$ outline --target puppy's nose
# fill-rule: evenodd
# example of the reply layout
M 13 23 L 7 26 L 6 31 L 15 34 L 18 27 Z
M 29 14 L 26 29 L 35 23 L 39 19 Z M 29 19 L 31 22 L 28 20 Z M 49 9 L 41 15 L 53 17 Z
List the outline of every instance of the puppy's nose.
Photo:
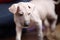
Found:
M 29 26 L 29 24 L 28 24 L 25 22 L 24 21 L 24 26 Z

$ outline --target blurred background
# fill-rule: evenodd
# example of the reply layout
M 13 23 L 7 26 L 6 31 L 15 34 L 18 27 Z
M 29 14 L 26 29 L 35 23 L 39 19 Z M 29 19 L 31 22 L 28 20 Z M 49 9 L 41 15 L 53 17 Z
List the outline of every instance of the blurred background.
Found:
M 8 8 L 14 3 L 23 2 L 29 2 L 31 0 L 0 0 L 0 40 L 15 40 L 15 33 L 16 35 L 15 28 L 15 24 L 13 18 L 13 14 L 9 12 Z M 37 40 L 37 38 L 36 33 L 37 35 L 36 30 L 33 32 L 28 32 L 27 34 L 26 29 L 23 29 L 24 38 L 22 35 L 22 40 L 33 40 Z M 60 4 L 54 6 L 56 6 L 55 12 L 56 10 L 56 14 L 58 14 L 58 16 L 57 25 L 60 25 L 59 22 L 60 24 Z M 54 0 L 56 1 L 58 0 Z M 59 26 L 59 27 L 60 27 L 60 26 Z M 35 39 L 35 38 L 36 38 L 36 39 Z

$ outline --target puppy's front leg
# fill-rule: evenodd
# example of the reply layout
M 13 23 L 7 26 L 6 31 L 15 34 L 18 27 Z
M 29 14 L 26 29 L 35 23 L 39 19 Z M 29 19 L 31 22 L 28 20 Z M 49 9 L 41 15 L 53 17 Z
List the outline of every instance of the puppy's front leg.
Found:
M 42 25 L 42 21 L 40 20 L 38 21 L 37 22 L 38 28 L 38 32 L 39 40 L 43 40 L 43 36 Z
M 16 26 L 16 40 L 21 40 L 21 37 L 22 33 L 21 35 L 22 31 L 22 27 Z

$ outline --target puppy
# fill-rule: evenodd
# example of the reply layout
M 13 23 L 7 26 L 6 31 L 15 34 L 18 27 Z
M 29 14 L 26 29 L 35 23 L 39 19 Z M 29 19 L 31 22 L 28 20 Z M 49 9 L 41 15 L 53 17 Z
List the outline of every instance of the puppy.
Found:
M 34 20 L 32 21 L 36 22 L 36 25 L 37 23 L 39 30 L 38 28 L 38 32 L 39 40 L 43 40 L 43 35 L 42 28 L 43 30 L 42 25 L 43 21 L 44 23 L 48 28 L 50 25 L 51 24 L 49 24 L 47 19 L 53 20 L 52 24 L 51 25 L 51 30 L 54 31 L 55 29 L 56 24 L 57 20 L 57 14 L 55 14 L 55 5 L 53 1 L 51 1 L 45 0 L 47 1 L 43 0 L 36 0 L 38 1 L 34 0 L 36 1 L 33 0 L 29 2 L 24 3 L 26 2 L 22 2 L 15 4 L 13 4 L 9 9 L 10 12 L 14 14 L 14 20 L 16 24 L 16 34 L 17 32 L 16 40 L 21 40 L 21 35 L 22 27 L 24 26 L 28 26 L 30 24 L 30 20 Z
M 25 27 L 29 26 L 30 22 L 30 17 L 32 16 L 30 16 L 32 12 L 34 9 L 34 4 L 33 4 L 26 2 L 22 2 L 14 4 L 9 7 L 9 11 L 14 14 L 14 19 L 16 26 L 16 40 L 21 40 L 21 35 L 22 35 L 21 31 L 22 33 L 22 28 L 27 28 Z

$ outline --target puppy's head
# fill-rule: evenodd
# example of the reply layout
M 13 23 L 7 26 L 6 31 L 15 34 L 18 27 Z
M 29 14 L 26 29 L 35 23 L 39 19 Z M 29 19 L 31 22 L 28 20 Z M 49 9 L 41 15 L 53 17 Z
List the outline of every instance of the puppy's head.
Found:
M 34 6 L 29 3 L 19 3 L 17 4 L 13 4 L 10 8 L 9 6 L 9 11 L 15 15 L 16 15 L 20 18 L 18 19 L 22 18 L 22 20 L 23 20 L 25 25 L 29 25 L 30 23 L 30 16 L 32 12 L 33 8 L 33 7 Z

